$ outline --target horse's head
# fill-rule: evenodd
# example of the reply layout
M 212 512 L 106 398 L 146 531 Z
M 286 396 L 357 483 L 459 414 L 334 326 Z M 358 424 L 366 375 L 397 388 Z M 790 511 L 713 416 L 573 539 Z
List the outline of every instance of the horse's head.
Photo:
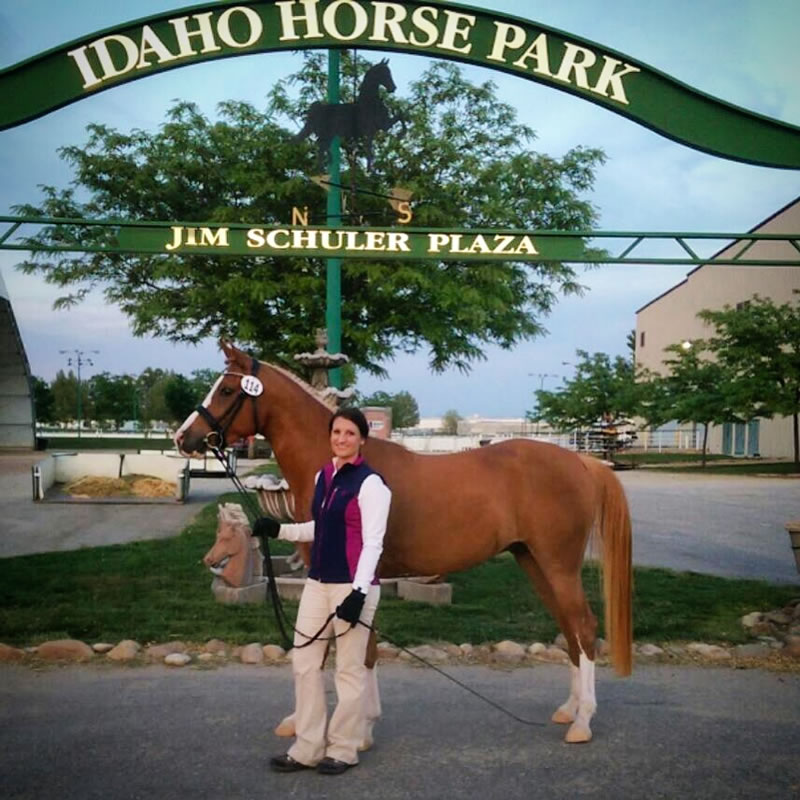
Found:
M 385 59 L 372 66 L 367 72 L 364 79 L 364 86 L 368 85 L 383 86 L 388 92 L 393 93 L 397 88 L 388 65 L 388 59 Z
M 212 387 L 205 399 L 183 423 L 174 436 L 174 441 L 180 452 L 187 455 L 204 453 L 209 446 L 224 449 L 226 444 L 255 434 L 258 417 L 257 406 L 262 399 L 264 385 L 258 374 L 262 368 L 259 362 L 226 342 L 220 341 L 220 347 L 226 356 L 225 370 Z
M 221 504 L 218 510 L 218 526 L 215 543 L 204 557 L 203 562 L 215 574 L 231 586 L 238 587 L 249 585 L 259 573 L 257 558 L 253 545 L 257 545 L 257 540 L 252 539 L 248 520 L 240 504 Z

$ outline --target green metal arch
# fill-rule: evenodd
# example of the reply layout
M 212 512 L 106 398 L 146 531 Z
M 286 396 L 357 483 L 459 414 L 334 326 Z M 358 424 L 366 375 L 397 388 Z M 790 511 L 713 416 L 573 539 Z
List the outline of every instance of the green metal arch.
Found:
M 718 100 L 614 50 L 533 21 L 469 6 L 435 0 L 399 3 L 382 0 L 224 1 L 197 5 L 108 28 L 36 56 L 0 71 L 0 130 L 19 125 L 98 92 L 163 71 L 215 59 L 258 53 L 305 49 L 352 47 L 444 58 L 495 69 L 576 95 L 689 147 L 724 158 L 763 166 L 800 169 L 800 128 Z

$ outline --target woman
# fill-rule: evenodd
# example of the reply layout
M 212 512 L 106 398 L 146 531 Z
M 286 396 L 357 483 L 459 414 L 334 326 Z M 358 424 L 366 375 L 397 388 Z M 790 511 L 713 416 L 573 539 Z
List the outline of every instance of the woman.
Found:
M 264 520 L 258 532 L 290 541 L 313 541 L 309 572 L 299 606 L 292 656 L 296 698 L 295 722 L 296 740 L 287 753 L 271 758 L 270 765 L 274 771 L 291 772 L 315 767 L 322 774 L 340 774 L 358 763 L 358 748 L 366 736 L 366 673 L 365 660 L 369 631 L 381 593 L 376 571 L 382 548 L 392 494 L 381 477 L 368 466 L 360 454 L 370 431 L 365 416 L 356 408 L 337 410 L 328 425 L 333 459 L 317 474 L 311 522 L 281 525 L 271 520 Z M 326 728 L 327 710 L 322 670 L 326 639 L 336 635 L 336 680 L 337 706 Z M 319 638 L 309 644 L 309 639 L 324 626 Z

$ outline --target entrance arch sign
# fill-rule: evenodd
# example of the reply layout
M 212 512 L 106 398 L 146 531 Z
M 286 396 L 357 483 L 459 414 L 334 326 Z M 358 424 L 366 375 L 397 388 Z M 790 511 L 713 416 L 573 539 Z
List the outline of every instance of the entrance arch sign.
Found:
M 387 2 L 383 0 L 287 0 L 252 2 L 223 0 L 145 18 L 68 43 L 0 71 L 0 130 L 18 125 L 114 86 L 167 70 L 215 59 L 256 53 L 344 47 L 389 51 L 449 59 L 498 70 L 579 96 L 689 147 L 724 158 L 770 167 L 800 169 L 800 127 L 762 116 L 704 94 L 643 63 L 601 45 L 530 20 L 450 2 Z

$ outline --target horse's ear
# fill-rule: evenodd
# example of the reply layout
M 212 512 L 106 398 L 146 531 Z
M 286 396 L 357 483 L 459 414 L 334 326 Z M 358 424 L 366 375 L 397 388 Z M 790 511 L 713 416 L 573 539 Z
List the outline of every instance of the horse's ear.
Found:
M 227 364 L 249 364 L 249 357 L 244 353 L 236 348 L 233 344 L 226 340 L 220 339 L 219 345 L 224 355 Z

